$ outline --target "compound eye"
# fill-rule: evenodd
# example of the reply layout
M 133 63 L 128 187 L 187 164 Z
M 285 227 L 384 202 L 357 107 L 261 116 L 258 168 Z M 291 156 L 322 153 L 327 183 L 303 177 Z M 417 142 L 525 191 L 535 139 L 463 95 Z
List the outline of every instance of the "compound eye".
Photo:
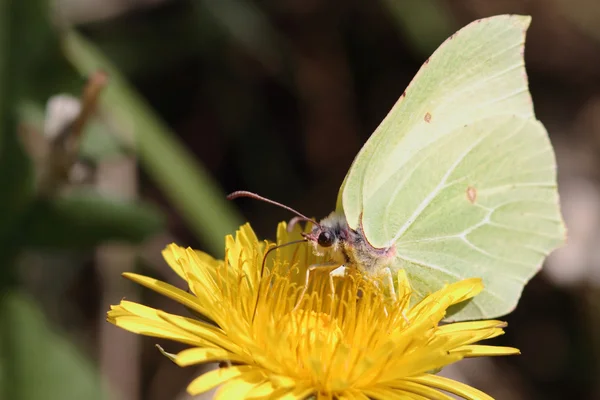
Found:
M 333 236 L 330 232 L 326 231 L 324 231 L 319 234 L 317 241 L 320 246 L 325 247 L 331 247 L 333 244 Z

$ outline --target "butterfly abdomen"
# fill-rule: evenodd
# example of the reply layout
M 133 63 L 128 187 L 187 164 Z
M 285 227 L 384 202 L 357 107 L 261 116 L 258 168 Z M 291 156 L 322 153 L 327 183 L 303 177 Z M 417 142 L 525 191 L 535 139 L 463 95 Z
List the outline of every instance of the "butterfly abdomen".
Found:
M 396 252 L 394 246 L 387 248 L 376 248 L 369 244 L 361 231 L 355 231 L 348 227 L 348 238 L 344 243 L 344 251 L 352 266 L 363 272 L 370 274 L 377 274 L 387 267 L 394 258 Z

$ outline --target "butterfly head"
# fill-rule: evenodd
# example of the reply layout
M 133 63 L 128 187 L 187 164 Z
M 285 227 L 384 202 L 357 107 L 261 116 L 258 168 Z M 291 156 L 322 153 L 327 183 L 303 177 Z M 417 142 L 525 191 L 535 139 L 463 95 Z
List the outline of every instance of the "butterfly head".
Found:
M 348 245 L 351 233 L 345 217 L 341 214 L 334 212 L 319 222 L 309 218 L 288 206 L 247 191 L 236 191 L 226 197 L 230 200 L 242 197 L 247 197 L 266 202 L 277 206 L 292 212 L 297 216 L 292 219 L 288 225 L 290 231 L 297 222 L 302 221 L 310 222 L 313 226 L 312 232 L 302 234 L 305 241 L 313 245 L 316 252 L 320 254 L 326 249 L 333 250 L 333 254 L 338 256 L 343 253 L 344 246 Z M 348 257 L 333 257 L 345 260 Z
M 321 220 L 319 224 L 315 225 L 310 233 L 304 234 L 304 238 L 316 248 L 329 249 L 336 251 L 341 248 L 348 238 L 348 226 L 345 217 L 334 212 L 327 217 Z

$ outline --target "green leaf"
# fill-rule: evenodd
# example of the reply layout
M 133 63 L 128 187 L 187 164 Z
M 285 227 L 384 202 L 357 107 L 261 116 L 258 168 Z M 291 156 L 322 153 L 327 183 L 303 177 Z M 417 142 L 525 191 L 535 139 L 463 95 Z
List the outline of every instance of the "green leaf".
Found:
M 3 326 L 0 339 L 4 345 L 0 359 L 0 370 L 6 374 L 6 378 L 0 381 L 0 390 L 5 390 L 6 379 L 10 379 L 11 390 L 10 399 L 23 399 L 98 400 L 111 398 L 103 386 L 97 370 L 66 338 L 53 331 L 49 326 L 44 316 L 32 300 L 20 292 L 3 293 L 0 305 L 0 320 Z
M 137 153 L 141 164 L 178 211 L 184 216 L 190 229 L 197 234 L 213 254 L 223 254 L 223 237 L 233 232 L 241 223 L 241 218 L 232 204 L 226 201 L 224 193 L 188 150 L 154 113 L 152 110 L 120 74 L 118 70 L 90 43 L 73 31 L 69 31 L 64 38 L 64 46 L 67 56 L 82 74 L 89 74 L 101 68 L 109 73 L 110 81 L 101 98 L 101 105 L 124 132 L 134 136 Z
M 0 241 L 5 244 L 5 239 L 11 232 L 27 206 L 33 194 L 33 167 L 20 142 L 17 133 L 17 114 L 16 105 L 26 83 L 26 71 L 31 68 L 30 63 L 34 59 L 40 44 L 47 35 L 45 31 L 46 21 L 39 20 L 46 15 L 46 2 L 38 1 L 17 2 L 0 0 L 0 194 L 0 222 Z
M 157 209 L 146 204 L 137 202 L 129 202 L 102 197 L 96 194 L 83 192 L 50 199 L 40 199 L 36 201 L 28 218 L 29 223 L 22 227 L 24 244 L 30 247 L 55 248 L 88 248 L 106 241 L 121 241 L 137 243 L 162 230 L 164 226 L 164 218 Z

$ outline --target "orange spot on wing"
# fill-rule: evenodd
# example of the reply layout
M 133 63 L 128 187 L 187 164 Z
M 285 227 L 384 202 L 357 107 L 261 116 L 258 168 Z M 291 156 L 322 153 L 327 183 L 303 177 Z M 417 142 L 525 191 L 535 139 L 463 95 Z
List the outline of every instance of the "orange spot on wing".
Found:
M 425 122 L 430 123 L 432 117 L 430 113 L 428 112 L 427 112 L 424 117 Z
M 466 191 L 467 198 L 470 203 L 473 204 L 475 203 L 477 196 L 477 190 L 473 187 L 469 186 Z

